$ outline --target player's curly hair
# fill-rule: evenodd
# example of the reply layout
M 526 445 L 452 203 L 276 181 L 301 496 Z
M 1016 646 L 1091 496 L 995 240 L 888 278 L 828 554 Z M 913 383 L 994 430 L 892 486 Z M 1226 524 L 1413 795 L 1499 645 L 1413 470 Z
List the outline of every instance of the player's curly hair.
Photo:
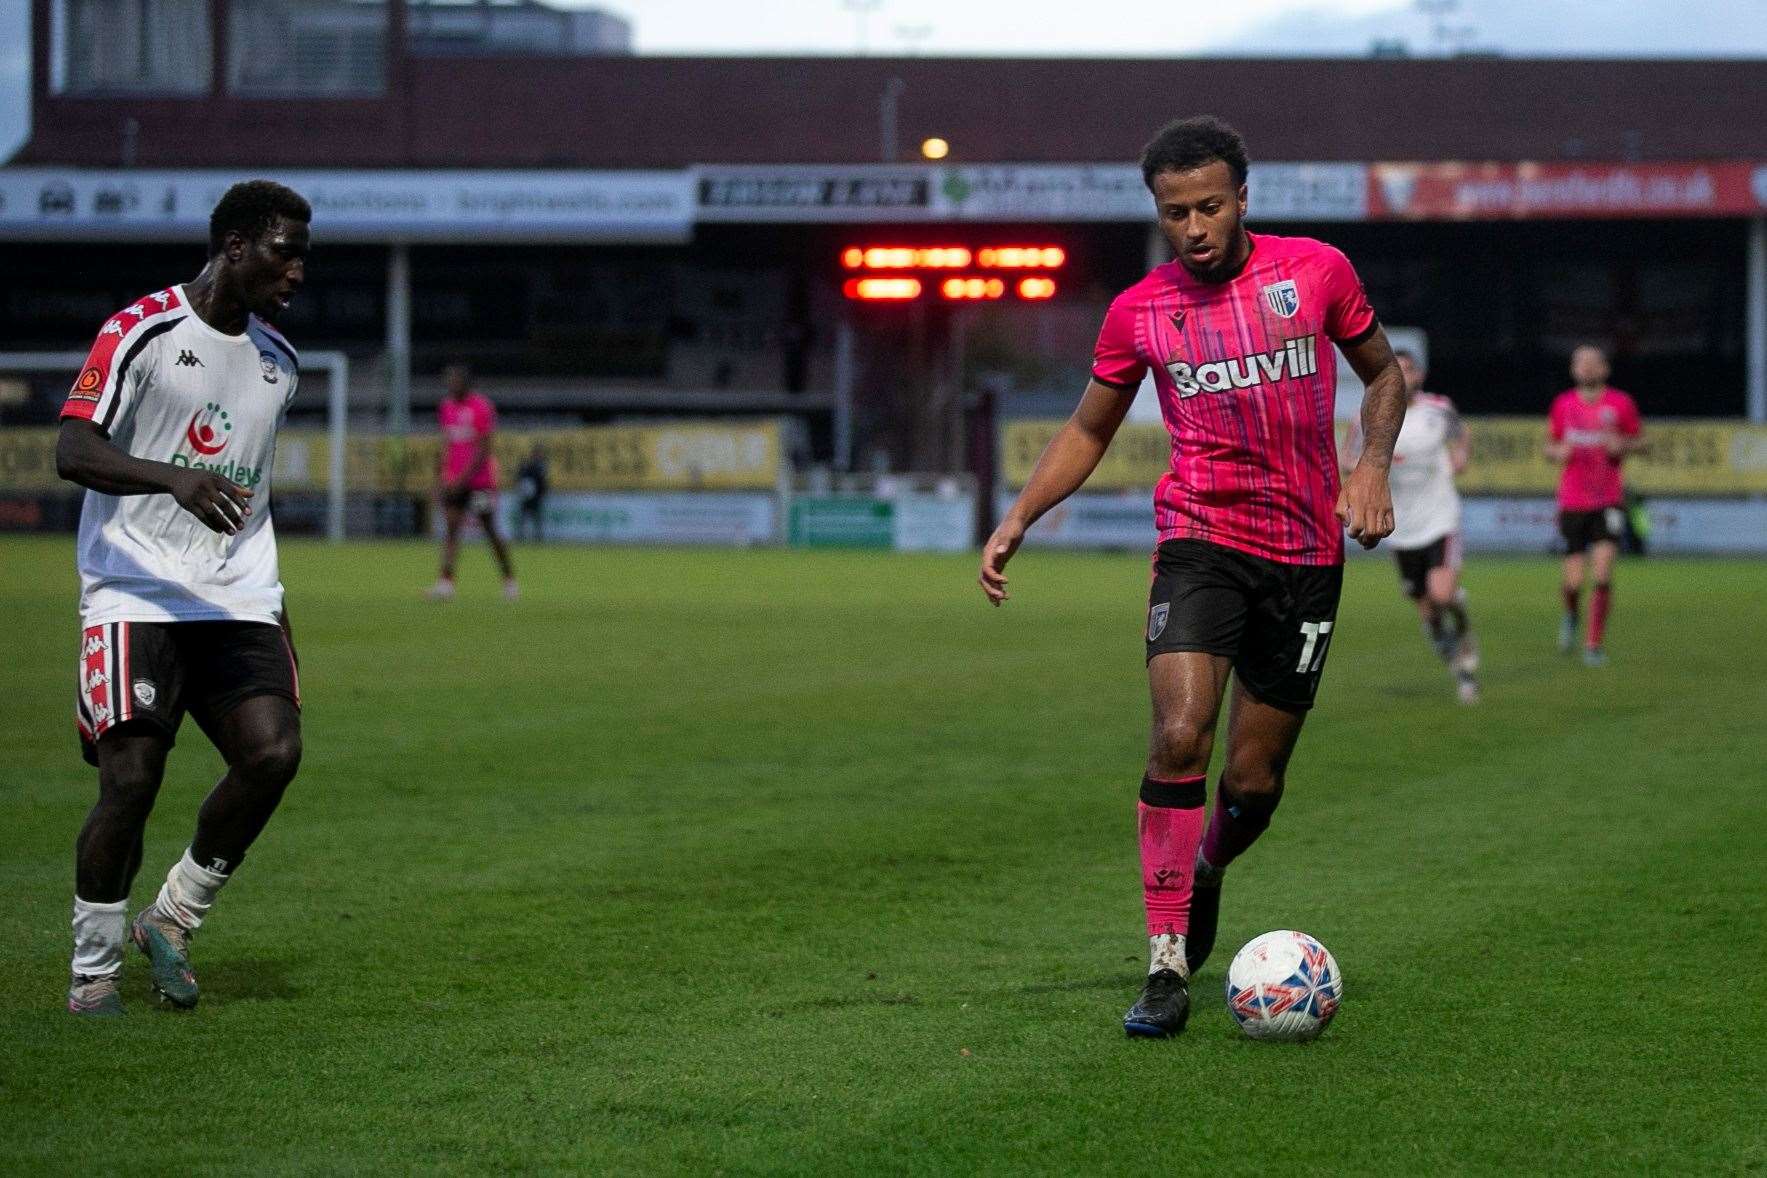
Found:
M 249 239 L 254 239 L 267 230 L 278 216 L 301 222 L 311 222 L 312 210 L 308 201 L 290 188 L 273 181 L 260 179 L 236 183 L 229 188 L 212 211 L 209 228 L 209 246 L 211 256 L 222 252 L 227 232 L 237 232 Z
M 1201 115 L 1176 120 L 1163 127 L 1144 149 L 1140 161 L 1145 184 L 1152 191 L 1155 176 L 1164 171 L 1190 171 L 1217 160 L 1227 163 L 1237 185 L 1245 184 L 1249 163 L 1244 141 L 1236 130 L 1216 116 Z

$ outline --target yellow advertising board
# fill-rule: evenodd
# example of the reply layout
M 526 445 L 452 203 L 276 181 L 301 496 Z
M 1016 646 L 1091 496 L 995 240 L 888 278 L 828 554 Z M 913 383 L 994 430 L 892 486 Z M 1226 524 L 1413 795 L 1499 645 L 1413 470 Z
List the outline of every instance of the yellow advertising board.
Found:
M 1163 426 L 1127 422 L 1121 428 L 1098 468 L 1085 485 L 1090 490 L 1150 490 L 1169 468 L 1170 438 Z M 1003 423 L 1000 431 L 1001 449 L 1000 476 L 1005 485 L 1014 490 L 1022 488 L 1045 447 L 1065 422 L 1058 419 L 1024 419 Z
M 46 491 L 67 488 L 68 484 L 58 478 L 55 471 L 54 450 L 57 430 L 51 426 L 0 430 L 0 491 Z
M 1624 478 L 1629 488 L 1643 494 L 1725 495 L 1767 493 L 1767 426 L 1724 420 L 1646 420 L 1645 429 L 1646 451 L 1627 458 Z M 1545 457 L 1546 425 L 1544 419 L 1517 417 L 1468 418 L 1472 449 L 1469 466 L 1458 482 L 1464 493 L 1553 493 L 1558 485 L 1559 466 Z
M 1738 495 L 1767 493 L 1767 426 L 1729 420 L 1646 420 L 1647 451 L 1626 460 L 1626 485 L 1645 495 Z M 1466 419 L 1472 442 L 1471 460 L 1458 485 L 1467 494 L 1547 494 L 1556 491 L 1559 467 L 1544 456 L 1545 419 L 1527 417 L 1478 417 Z M 1150 489 L 1168 468 L 1169 438 L 1163 426 L 1126 423 L 1087 487 L 1096 490 Z M 1008 488 L 1022 488 L 1042 450 L 1064 422 L 1052 419 L 1012 421 L 1001 429 L 1001 475 Z
M 494 446 L 504 482 L 508 485 L 536 441 L 545 449 L 551 489 L 563 491 L 618 490 L 773 489 L 781 470 L 781 430 L 777 420 L 746 422 L 587 427 L 544 431 L 499 431 Z M 434 436 L 395 439 L 359 434 L 346 441 L 346 484 L 354 491 L 425 493 L 434 486 L 440 440 Z M 55 475 L 53 455 L 55 428 L 0 430 L 0 491 L 47 491 L 66 487 Z M 286 429 L 279 438 L 272 485 L 284 490 L 323 490 L 329 469 L 330 440 L 323 430 Z

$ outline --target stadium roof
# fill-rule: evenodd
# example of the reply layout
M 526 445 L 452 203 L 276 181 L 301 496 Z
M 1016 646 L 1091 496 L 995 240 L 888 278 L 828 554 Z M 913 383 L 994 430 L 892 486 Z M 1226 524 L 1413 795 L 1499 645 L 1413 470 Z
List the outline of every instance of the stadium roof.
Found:
M 1133 158 L 1158 124 L 1182 113 L 1217 112 L 1244 131 L 1256 160 L 1680 160 L 1767 157 L 1767 62 L 1706 60 L 1316 59 L 681 58 L 407 57 L 393 61 L 389 93 L 376 98 L 298 98 L 67 96 L 48 93 L 48 37 L 39 34 L 32 136 L 15 163 L 161 167 L 483 167 L 673 168 L 702 163 L 869 163 L 880 159 L 880 108 L 891 79 L 899 79 L 899 141 L 904 157 L 927 135 L 949 139 L 954 163 L 1121 162 Z

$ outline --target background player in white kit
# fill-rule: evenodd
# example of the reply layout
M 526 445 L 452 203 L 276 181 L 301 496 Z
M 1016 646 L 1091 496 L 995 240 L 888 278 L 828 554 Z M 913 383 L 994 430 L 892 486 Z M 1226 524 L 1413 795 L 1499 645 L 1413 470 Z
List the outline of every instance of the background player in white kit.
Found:
M 1394 349 L 1410 396 L 1405 418 L 1395 446 L 1389 478 L 1396 522 L 1388 543 L 1392 547 L 1399 572 L 1402 592 L 1416 603 L 1428 638 L 1440 658 L 1453 670 L 1459 699 L 1470 704 L 1479 700 L 1477 643 L 1471 632 L 1460 575 L 1462 548 L 1460 535 L 1461 505 L 1454 479 L 1467 465 L 1470 441 L 1457 410 L 1448 398 L 1424 391 L 1425 371 L 1410 351 Z M 1360 447 L 1360 438 L 1353 434 L 1348 451 L 1352 459 Z
M 299 379 L 296 353 L 268 321 L 284 310 L 303 280 L 312 210 L 298 193 L 266 180 L 231 187 L 211 213 L 208 263 L 193 281 L 148 295 L 107 321 L 62 411 L 56 454 L 58 474 L 87 488 L 78 537 L 81 627 L 77 715 L 83 753 L 99 770 L 99 797 L 77 839 L 70 1011 L 80 1014 L 122 1014 L 118 985 L 126 930 L 150 961 L 154 990 L 173 1007 L 193 1008 L 199 996 L 187 955 L 191 936 L 276 807 L 301 757 L 298 673 L 287 624 L 268 503 L 276 434 Z M 222 753 L 229 768 L 199 810 L 194 837 L 150 905 L 128 927 L 125 905 L 142 857 L 145 827 L 181 720 L 187 710 Z

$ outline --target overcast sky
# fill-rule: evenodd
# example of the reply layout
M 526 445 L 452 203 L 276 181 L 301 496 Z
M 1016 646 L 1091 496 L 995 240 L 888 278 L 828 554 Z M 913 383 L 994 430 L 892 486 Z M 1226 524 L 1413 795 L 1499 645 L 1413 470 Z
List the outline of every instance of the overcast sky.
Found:
M 1189 4 L 1174 0 L 852 0 L 607 0 L 594 4 L 562 0 L 567 7 L 605 7 L 631 18 L 640 53 L 855 53 L 863 36 L 869 52 L 982 55 L 1171 56 L 1218 54 L 1362 56 L 1376 39 L 1405 41 L 1415 54 L 1435 53 L 1450 45 L 1520 56 L 1711 56 L 1767 58 L 1767 0 L 1434 0 L 1457 9 L 1439 21 L 1421 14 L 1414 0 L 1239 0 L 1229 4 Z M 0 160 L 21 145 L 28 125 L 28 0 L 0 0 Z

